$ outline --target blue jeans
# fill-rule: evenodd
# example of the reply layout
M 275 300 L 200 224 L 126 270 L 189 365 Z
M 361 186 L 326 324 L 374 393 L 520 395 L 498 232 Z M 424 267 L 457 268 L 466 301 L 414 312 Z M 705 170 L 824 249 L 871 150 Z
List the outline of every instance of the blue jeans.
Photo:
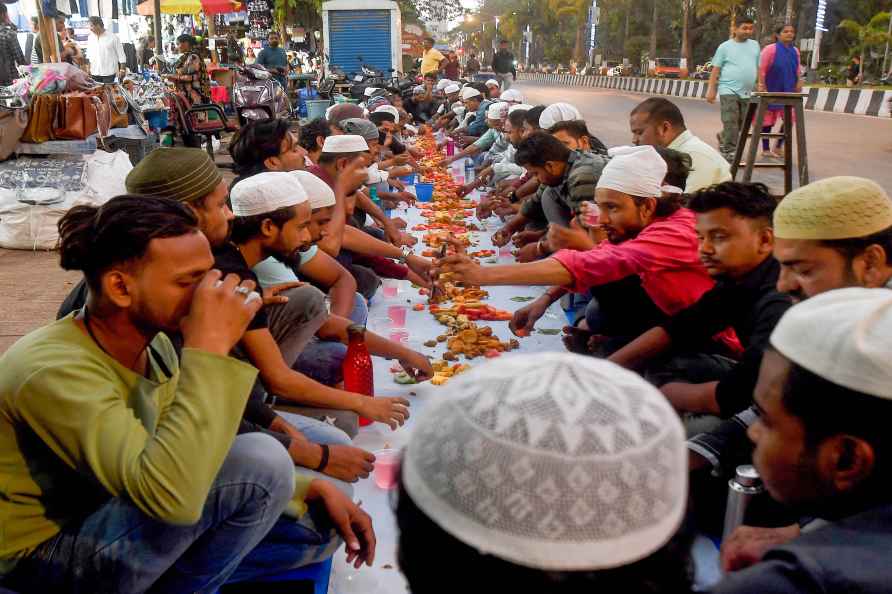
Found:
M 349 316 L 349 318 L 353 323 L 365 326 L 367 324 L 368 316 L 368 306 L 364 297 L 359 292 L 355 293 L 354 307 Z
M 314 337 L 306 346 L 300 354 L 293 368 L 318 382 L 328 386 L 334 386 L 343 381 L 342 366 L 348 348 L 342 342 L 324 341 Z
M 302 433 L 307 440 L 316 444 L 337 445 L 352 445 L 352 440 L 344 431 L 335 426 L 304 415 L 278 410 L 277 414 Z M 332 483 L 347 496 L 353 498 L 353 485 L 304 467 L 296 466 L 294 472 L 316 479 L 324 479 Z
M 293 462 L 279 442 L 264 434 L 252 433 L 237 436 L 210 490 L 200 519 L 192 526 L 172 525 L 149 517 L 124 497 L 111 498 L 83 520 L 68 522 L 56 536 L 39 546 L 33 554 L 20 562 L 10 576 L 8 587 L 27 592 L 140 593 L 144 592 L 173 593 L 214 592 L 232 576 L 246 580 L 312 563 L 331 555 L 341 542 L 318 515 L 307 513 L 298 521 L 279 517 L 293 495 Z

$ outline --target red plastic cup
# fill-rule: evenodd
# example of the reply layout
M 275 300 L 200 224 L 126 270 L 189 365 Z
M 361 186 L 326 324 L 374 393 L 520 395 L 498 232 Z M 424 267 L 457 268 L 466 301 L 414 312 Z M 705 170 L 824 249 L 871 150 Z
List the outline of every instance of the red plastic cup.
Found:
M 374 465 L 373 476 L 375 484 L 380 488 L 384 490 L 389 490 L 396 487 L 399 472 L 400 462 L 400 458 L 399 451 L 394 449 L 386 449 L 373 452 L 376 459 Z
M 388 306 L 388 316 L 390 320 L 392 328 L 405 328 L 407 310 L 407 306 L 397 305 Z

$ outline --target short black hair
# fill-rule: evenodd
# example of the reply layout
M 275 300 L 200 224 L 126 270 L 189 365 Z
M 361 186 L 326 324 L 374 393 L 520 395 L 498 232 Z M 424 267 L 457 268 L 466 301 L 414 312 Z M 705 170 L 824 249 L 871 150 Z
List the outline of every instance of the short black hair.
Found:
M 113 198 L 99 207 L 83 205 L 73 207 L 58 221 L 60 265 L 65 270 L 83 271 L 88 287 L 98 295 L 101 291 L 100 277 L 111 267 L 136 261 L 144 256 L 151 240 L 181 236 L 198 232 L 198 222 L 194 213 L 188 206 L 171 198 L 126 194 Z
M 682 189 L 685 188 L 692 164 L 692 160 L 689 154 L 663 147 L 653 147 L 656 151 L 663 159 L 667 166 L 667 173 L 664 179 L 664 184 L 675 186 Z M 678 204 L 681 205 L 681 199 Z M 676 194 L 679 198 L 681 195 Z
M 736 24 L 739 28 L 740 25 L 747 24 L 754 24 L 754 20 L 750 17 L 744 16 L 740 16 L 742 17 L 737 17 Z
M 385 112 L 375 112 L 369 114 L 368 119 L 377 126 L 379 126 L 385 122 L 397 123 L 395 118 L 394 118 L 393 114 Z
M 523 125 L 527 111 L 528 110 L 522 109 L 515 109 L 509 113 L 508 118 L 509 122 L 511 123 L 512 127 L 521 128 Z
M 187 34 L 181 34 L 176 39 L 177 43 L 181 43 L 185 42 L 189 43 L 190 47 L 194 48 L 197 44 L 196 38 L 191 35 Z
M 103 18 L 96 16 L 90 16 L 89 19 L 90 24 L 100 27 L 104 29 L 105 28 Z M 32 17 L 32 21 L 36 23 L 39 21 L 36 17 Z
M 584 120 L 565 120 L 554 124 L 548 131 L 552 135 L 562 131 L 568 134 L 578 140 L 582 138 L 588 138 L 591 151 L 600 154 L 607 155 L 607 147 L 596 137 L 590 133 Z
M 321 150 L 322 147 L 317 144 L 317 137 L 327 138 L 332 134 L 328 120 L 324 117 L 319 117 L 302 126 L 300 130 L 300 143 L 302 147 L 309 151 Z
M 826 439 L 835 435 L 846 434 L 857 437 L 869 443 L 874 451 L 876 463 L 870 483 L 871 487 L 864 485 L 864 491 L 875 497 L 887 499 L 890 492 L 888 474 L 892 469 L 892 434 L 888 427 L 888 420 L 892 414 L 892 401 L 846 388 L 828 380 L 790 361 L 790 368 L 782 390 L 782 404 L 786 412 L 800 420 L 804 428 L 806 448 L 812 451 Z
M 863 237 L 832 240 L 822 240 L 819 242 L 822 246 L 831 248 L 837 251 L 841 254 L 849 261 L 861 254 L 871 245 L 879 245 L 885 252 L 887 265 L 892 265 L 892 227 L 891 227 L 873 234 Z
M 398 562 L 413 592 L 433 592 L 448 591 L 450 584 L 444 584 L 442 572 L 438 572 L 442 558 L 447 558 L 475 577 L 475 591 L 538 592 L 553 594 L 575 594 L 581 592 L 622 592 L 626 594 L 655 594 L 659 593 L 688 594 L 692 591 L 694 565 L 690 554 L 695 534 L 692 523 L 688 517 L 667 543 L 643 559 L 619 567 L 594 571 L 548 571 L 519 565 L 484 552 L 460 540 L 441 527 L 442 519 L 438 521 L 428 516 L 412 499 L 400 480 L 395 514 L 399 533 Z M 424 553 L 428 547 L 434 547 L 442 556 L 434 556 Z M 452 579 L 459 582 L 462 578 L 456 574 Z
M 291 129 L 288 120 L 281 118 L 250 121 L 236 133 L 229 146 L 229 152 L 235 165 L 236 172 L 243 175 L 257 173 L 265 170 L 264 161 L 269 158 L 278 156 L 281 152 L 282 143 Z
M 286 206 L 278 209 L 269 213 L 241 217 L 237 216 L 233 219 L 232 224 L 231 240 L 237 244 L 243 243 L 259 235 L 262 225 L 265 220 L 270 220 L 276 227 L 280 228 L 285 224 L 296 216 L 296 208 L 293 206 Z
M 532 128 L 536 129 L 540 129 L 539 121 L 542 113 L 547 107 L 543 105 L 533 107 L 526 112 L 525 123 L 528 123 Z
M 509 40 L 507 39 L 501 39 L 499 43 L 502 44 L 508 44 L 509 42 Z
M 704 213 L 723 208 L 728 208 L 740 217 L 764 222 L 771 226 L 772 217 L 778 202 L 763 183 L 747 183 L 728 181 L 699 190 L 688 197 L 688 208 L 697 213 Z
M 775 33 L 776 35 L 780 35 L 783 31 L 785 28 L 789 27 L 793 28 L 794 32 L 796 31 L 796 26 L 791 23 L 784 23 L 776 28 Z
M 523 140 L 517 147 L 515 155 L 515 163 L 522 167 L 529 165 L 541 167 L 547 162 L 566 162 L 571 154 L 570 150 L 553 136 L 543 131 L 538 131 Z
M 433 44 L 435 43 L 435 39 L 432 37 L 426 37 L 425 36 L 424 41 Z
M 635 115 L 639 113 L 644 113 L 648 114 L 648 121 L 656 120 L 660 122 L 667 121 L 674 127 L 682 129 L 686 128 L 683 116 L 679 108 L 673 102 L 661 97 L 653 97 L 645 100 L 637 105 L 632 111 L 630 115 Z

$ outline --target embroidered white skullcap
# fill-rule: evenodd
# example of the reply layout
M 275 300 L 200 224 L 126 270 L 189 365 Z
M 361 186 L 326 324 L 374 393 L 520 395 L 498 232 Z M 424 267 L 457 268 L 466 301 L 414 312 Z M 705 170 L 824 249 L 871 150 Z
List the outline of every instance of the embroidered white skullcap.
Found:
M 336 198 L 334 192 L 329 185 L 317 176 L 307 171 L 292 171 L 291 174 L 297 177 L 307 194 L 312 210 L 333 206 L 336 204 Z
M 556 571 L 593 570 L 617 567 L 642 559 L 660 548 L 678 531 L 687 503 L 687 457 L 684 431 L 676 413 L 657 389 L 636 374 L 604 360 L 563 353 L 509 356 L 483 365 L 448 382 L 415 423 L 403 461 L 404 486 L 415 504 L 447 533 L 482 552 L 527 567 Z
M 505 102 L 497 102 L 489 106 L 487 110 L 487 119 L 496 120 L 504 120 L 508 114 L 509 104 Z
M 519 104 L 513 105 L 509 107 L 509 114 L 515 112 L 513 111 L 521 110 L 528 111 L 533 108 L 533 106 L 528 104 L 524 104 L 523 103 Z
M 288 172 L 263 172 L 242 180 L 233 186 L 230 195 L 233 213 L 237 216 L 251 216 L 274 212 L 279 209 L 304 203 L 308 201 L 307 193 L 297 177 Z
M 524 97 L 522 93 L 518 90 L 513 88 L 507 90 L 502 93 L 500 97 L 502 101 L 510 102 L 515 103 L 523 103 Z
M 413 89 L 413 94 L 425 94 L 426 92 L 426 88 L 422 85 L 416 85 Z
M 448 85 L 444 88 L 444 90 L 445 94 L 450 95 L 450 94 L 459 93 L 461 89 L 458 84 L 452 83 Z
M 540 116 L 539 124 L 542 129 L 547 130 L 555 124 L 559 122 L 584 119 L 576 107 L 568 103 L 560 102 L 548 106 L 543 111 Z
M 372 87 L 366 87 L 364 91 L 364 95 L 365 97 L 369 97 L 375 92 L 380 90 L 380 88 Z
M 468 86 L 462 89 L 460 97 L 463 101 L 476 97 L 480 97 L 481 95 L 480 91 L 475 88 Z
M 681 189 L 663 184 L 668 169 L 666 163 L 656 150 L 650 144 L 642 146 L 627 146 L 611 148 L 607 151 L 611 159 L 604 168 L 597 184 L 597 189 L 611 189 L 631 196 L 642 197 L 659 197 L 664 193 L 683 193 Z
M 449 85 L 454 84 L 452 80 L 446 79 L 440 79 L 435 87 L 437 91 L 444 91 Z
M 490 87 L 494 86 L 496 87 L 500 87 L 500 83 L 497 80 L 493 79 L 489 79 L 485 82 L 485 86 Z
M 347 135 L 337 135 L 329 136 L 324 140 L 322 153 L 347 153 L 364 152 L 369 150 L 368 144 L 363 137 L 358 135 L 349 134 Z
M 784 239 L 831 240 L 865 237 L 892 227 L 892 201 L 887 193 L 874 181 L 860 177 L 838 176 L 823 179 L 798 188 L 782 199 L 774 213 L 774 236 Z
M 846 288 L 830 291 L 810 298 L 789 309 L 778 323 L 770 337 L 770 342 L 778 352 L 798 365 L 827 380 L 842 387 L 892 401 L 892 343 L 889 338 L 892 331 L 892 291 L 884 288 Z
M 391 115 L 395 118 L 395 122 L 400 122 L 400 115 L 399 110 L 395 107 L 391 105 L 383 105 L 375 109 L 373 113 L 387 113 Z

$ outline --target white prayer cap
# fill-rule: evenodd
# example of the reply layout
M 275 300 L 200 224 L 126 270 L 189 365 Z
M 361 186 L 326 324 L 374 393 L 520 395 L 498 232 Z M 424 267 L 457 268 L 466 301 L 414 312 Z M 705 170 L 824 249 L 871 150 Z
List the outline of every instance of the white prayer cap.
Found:
M 466 86 L 461 92 L 460 98 L 464 101 L 476 97 L 480 97 L 482 93 L 475 88 L 468 86 Z
M 426 90 L 424 86 L 422 85 L 418 85 L 413 88 L 413 94 L 425 94 Z
M 444 531 L 480 551 L 519 565 L 548 571 L 578 571 L 614 568 L 643 559 L 664 546 L 680 527 L 687 503 L 687 457 L 684 431 L 678 416 L 658 390 L 636 374 L 604 360 L 563 353 L 548 353 L 497 359 L 452 379 L 421 414 L 410 436 L 403 463 L 404 486 L 414 503 Z
M 307 193 L 298 179 L 289 172 L 263 172 L 242 180 L 233 186 L 230 195 L 233 214 L 243 217 L 270 213 L 282 208 L 298 205 L 308 201 Z
M 557 123 L 562 121 L 579 120 L 583 119 L 581 113 L 572 104 L 560 102 L 547 106 L 540 116 L 539 124 L 542 129 L 547 130 Z
M 509 105 L 505 102 L 497 102 L 489 106 L 487 110 L 487 119 L 496 120 L 503 120 L 507 117 Z
M 379 90 L 381 90 L 379 88 L 371 87 L 366 87 L 364 91 L 364 95 L 365 97 L 369 97 L 374 93 Z
M 830 291 L 810 298 L 789 309 L 778 323 L 770 337 L 771 344 L 783 356 L 818 376 L 845 388 L 892 401 L 892 343 L 889 339 L 892 328 L 892 291 L 882 288 L 846 288 Z
M 501 94 L 500 99 L 503 101 L 515 103 L 523 103 L 524 99 L 523 95 L 519 90 L 515 89 L 508 89 Z
M 489 79 L 485 82 L 485 86 L 490 87 L 494 86 L 495 87 L 500 87 L 500 83 L 497 80 L 493 79 Z
M 443 91 L 450 85 L 454 84 L 452 80 L 446 79 L 443 79 L 439 80 L 436 86 L 436 90 L 439 91 Z
M 399 110 L 395 107 L 391 105 L 383 105 L 375 109 L 373 113 L 387 113 L 391 115 L 395 118 L 395 122 L 400 122 L 400 115 Z
M 663 182 L 668 169 L 666 163 L 656 150 L 650 144 L 641 146 L 627 146 L 611 148 L 608 152 L 611 159 L 604 168 L 596 187 L 614 190 L 631 196 L 642 197 L 660 197 L 664 192 L 683 193 L 680 189 L 670 186 L 664 186 Z
M 523 103 L 519 104 L 513 105 L 509 108 L 509 114 L 515 112 L 513 111 L 521 110 L 528 111 L 534 107 L 534 106 L 528 104 L 524 104 Z
M 307 171 L 292 171 L 291 174 L 297 177 L 307 194 L 312 210 L 333 206 L 336 204 L 335 194 L 329 185 L 317 176 Z
M 362 136 L 356 135 L 334 135 L 326 138 L 323 145 L 322 153 L 347 153 L 364 152 L 369 150 L 368 144 Z
M 452 83 L 447 86 L 444 89 L 445 94 L 450 95 L 450 94 L 459 93 L 461 89 L 458 84 Z

